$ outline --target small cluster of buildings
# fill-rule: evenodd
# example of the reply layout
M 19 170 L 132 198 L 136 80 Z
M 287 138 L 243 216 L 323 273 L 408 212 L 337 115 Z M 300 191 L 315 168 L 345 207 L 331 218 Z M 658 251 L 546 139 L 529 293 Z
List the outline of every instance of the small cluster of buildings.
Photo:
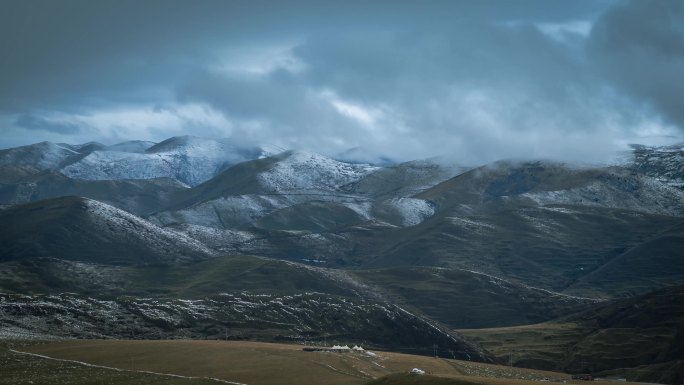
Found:
M 317 352 L 330 352 L 341 353 L 358 352 L 362 352 L 366 350 L 360 346 L 356 345 L 350 348 L 348 345 L 334 345 L 331 347 L 304 347 L 302 351 Z

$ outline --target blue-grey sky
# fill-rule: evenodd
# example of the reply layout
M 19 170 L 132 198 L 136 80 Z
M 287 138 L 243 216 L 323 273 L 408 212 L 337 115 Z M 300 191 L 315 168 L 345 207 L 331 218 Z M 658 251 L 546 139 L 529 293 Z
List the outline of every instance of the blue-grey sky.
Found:
M 98 141 L 109 144 L 134 139 L 158 141 L 177 135 L 229 138 L 239 143 L 264 143 L 315 151 L 334 156 L 345 152 L 370 161 L 382 157 L 401 161 L 444 154 L 464 163 L 479 163 L 503 158 L 554 157 L 565 159 L 598 160 L 629 143 L 665 143 L 682 140 L 684 125 L 684 0 L 601 0 L 299 1 L 59 0 L 0 0 L 0 148 L 46 140 L 71 143 Z

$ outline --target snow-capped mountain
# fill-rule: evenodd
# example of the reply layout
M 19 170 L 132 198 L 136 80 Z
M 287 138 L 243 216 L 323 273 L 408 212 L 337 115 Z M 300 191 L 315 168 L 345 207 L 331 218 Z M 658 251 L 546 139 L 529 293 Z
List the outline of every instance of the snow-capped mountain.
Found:
M 146 179 L 162 177 L 172 177 L 193 187 L 213 177 L 224 169 L 234 164 L 264 156 L 269 154 L 266 150 L 255 147 L 241 147 L 224 140 L 205 139 L 186 136 L 171 138 L 147 148 L 145 142 L 136 144 L 131 142 L 116 145 L 92 152 L 78 161 L 60 169 L 64 174 L 72 178 L 97 180 L 112 179 Z
M 0 165 L 25 166 L 33 167 L 38 170 L 53 169 L 59 168 L 61 164 L 71 157 L 78 156 L 79 152 L 65 145 L 48 142 L 41 142 L 35 144 L 8 149 L 0 150 Z
M 281 150 L 276 148 L 237 145 L 229 141 L 184 136 L 171 138 L 159 143 L 144 141 L 130 141 L 108 146 L 95 142 L 75 145 L 61 143 L 43 142 L 26 146 L 0 150 L 0 166 L 8 165 L 34 168 L 38 171 L 53 170 L 60 172 L 71 178 L 90 180 L 147 179 L 164 177 L 173 178 L 190 186 L 194 186 L 210 179 L 226 168 L 238 163 L 271 155 Z
M 378 169 L 377 167 L 366 164 L 358 164 L 341 162 L 312 152 L 296 151 L 285 152 L 285 157 L 270 169 L 261 173 L 257 177 L 262 188 L 266 191 L 271 191 L 281 193 L 300 191 L 312 191 L 331 192 L 339 190 L 341 186 L 358 181 L 364 176 Z
M 277 155 L 240 164 L 227 170 L 208 182 L 181 194 L 174 207 L 153 217 L 163 224 L 186 223 L 223 228 L 246 225 L 275 211 L 297 205 L 313 201 L 355 204 L 366 200 L 366 198 L 342 191 L 341 187 L 357 181 L 378 168 L 370 165 L 340 162 L 315 153 L 295 151 L 287 151 Z

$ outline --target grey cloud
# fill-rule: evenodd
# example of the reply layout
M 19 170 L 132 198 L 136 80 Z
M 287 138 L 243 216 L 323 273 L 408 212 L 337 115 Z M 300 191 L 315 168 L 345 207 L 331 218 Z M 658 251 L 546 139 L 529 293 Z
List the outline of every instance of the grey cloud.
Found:
M 258 45 L 266 41 L 288 37 L 313 35 L 330 30 L 340 31 L 393 28 L 412 30 L 429 28 L 440 29 L 460 20 L 475 20 L 519 18 L 525 15 L 539 18 L 554 19 L 593 12 L 605 6 L 592 0 L 562 1 L 527 0 L 507 7 L 494 0 L 472 1 L 347 1 L 342 4 L 322 1 L 303 0 L 291 1 L 207 0 L 199 2 L 184 0 L 165 0 L 100 2 L 87 0 L 42 1 L 38 0 L 5 0 L 0 15 L 0 111 L 22 112 L 38 108 L 69 109 L 75 110 L 119 102 L 132 103 L 168 98 L 168 89 L 181 82 L 188 73 L 206 68 L 224 48 L 240 45 Z
M 76 134 L 81 131 L 81 127 L 75 123 L 56 121 L 51 121 L 41 117 L 30 114 L 22 114 L 14 122 L 17 126 L 31 130 L 42 130 L 59 134 Z
M 588 45 L 590 54 L 597 64 L 602 74 L 613 81 L 618 87 L 655 106 L 680 127 L 684 127 L 684 1 L 656 0 L 647 1 L 633 0 L 623 2 L 606 12 L 598 21 L 592 31 Z
M 659 110 L 681 125 L 681 72 L 682 55 L 679 5 L 670 5 L 670 25 L 660 26 L 664 4 L 657 10 L 633 1 L 613 6 L 613 0 L 532 0 L 503 3 L 498 0 L 466 1 L 351 1 L 338 4 L 324 1 L 201 1 L 166 0 L 101 2 L 66 0 L 57 3 L 34 0 L 8 0 L 0 18 L 0 123 L 11 115 L 15 130 L 48 129 L 46 117 L 76 115 L 97 118 L 98 114 L 119 110 L 144 111 L 158 104 L 186 110 L 172 134 L 212 135 L 225 132 L 237 140 L 268 142 L 313 150 L 332 155 L 353 148 L 371 158 L 386 156 L 398 160 L 450 152 L 465 162 L 480 162 L 506 157 L 541 156 L 585 159 L 606 151 L 635 134 L 640 124 L 660 125 Z M 230 63 L 236 51 L 279 45 L 296 46 L 288 53 L 303 66 L 297 69 L 272 64 L 251 72 Z M 148 119 L 153 128 L 141 124 L 127 130 L 113 126 L 109 115 L 106 136 L 133 135 L 138 128 L 152 139 L 163 140 L 170 120 Z M 565 32 L 551 36 L 538 25 L 552 25 L 558 31 L 577 21 L 588 24 L 604 13 L 589 37 Z M 213 108 L 194 124 L 192 111 L 208 106 Z M 52 128 L 67 140 L 72 131 L 68 124 Z M 99 140 L 96 127 L 88 127 L 88 140 Z M 648 109 L 645 100 L 659 109 Z
M 264 134 L 276 137 L 280 134 L 292 135 L 301 143 L 321 141 L 334 134 L 338 140 L 338 152 L 350 147 L 362 146 L 375 155 L 402 160 L 437 153 L 451 153 L 463 162 L 489 161 L 504 157 L 547 156 L 559 155 L 567 144 L 564 135 L 582 133 L 581 142 L 593 137 L 595 146 L 585 145 L 581 157 L 594 156 L 612 145 L 605 126 L 604 108 L 616 108 L 617 102 L 601 93 L 601 85 L 583 62 L 561 44 L 529 25 L 510 27 L 489 23 L 464 23 L 438 33 L 366 30 L 349 33 L 331 31 L 310 38 L 293 50 L 293 54 L 306 65 L 304 71 L 292 73 L 283 68 L 262 76 L 248 76 L 212 74 L 197 77 L 179 91 L 181 98 L 208 102 L 236 120 L 268 116 L 271 126 Z M 343 117 L 315 93 L 331 90 L 344 101 L 384 113 L 370 130 Z M 573 150 L 566 150 L 563 156 L 568 157 Z
M 187 83 L 178 89 L 178 97 L 183 102 L 205 102 L 224 112 L 231 118 L 238 120 L 267 120 L 279 125 L 289 134 L 295 134 L 299 131 L 320 130 L 322 135 L 327 128 L 347 124 L 346 119 L 342 119 L 330 104 L 326 102 L 310 88 L 304 84 L 274 76 L 240 75 L 223 75 L 211 72 L 202 72 L 197 74 Z
M 196 102 L 205 103 L 224 113 L 235 124 L 233 138 L 238 141 L 270 143 L 289 148 L 297 148 L 314 150 L 330 154 L 348 147 L 350 137 L 363 137 L 364 129 L 349 118 L 342 115 L 316 90 L 293 79 L 290 75 L 277 72 L 266 75 L 230 75 L 207 72 L 197 73 L 191 80 L 178 89 L 178 98 L 183 102 Z
M 394 33 L 316 36 L 294 51 L 312 68 L 306 75 L 308 81 L 320 87 L 331 87 L 346 97 L 379 102 L 390 100 L 403 100 L 408 103 L 420 102 L 426 98 L 439 98 L 456 87 L 515 89 L 517 93 L 540 92 L 552 92 L 554 98 L 562 96 L 569 84 L 580 85 L 587 84 L 587 76 L 579 62 L 551 40 L 532 27 L 505 27 L 488 24 L 465 24 L 440 34 L 426 33 Z

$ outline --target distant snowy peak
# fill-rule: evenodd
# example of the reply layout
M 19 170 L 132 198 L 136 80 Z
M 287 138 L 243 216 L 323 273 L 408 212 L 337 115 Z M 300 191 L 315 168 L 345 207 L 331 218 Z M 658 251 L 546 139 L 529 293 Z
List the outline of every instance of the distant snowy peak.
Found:
M 79 161 L 65 167 L 61 171 L 67 176 L 78 179 L 97 180 L 138 179 L 148 179 L 162 177 L 175 177 L 175 171 L 172 163 L 168 162 L 161 156 L 123 152 L 109 151 L 94 151 Z
M 379 168 L 366 164 L 356 164 L 337 161 L 315 153 L 300 151 L 288 151 L 285 158 L 278 162 L 270 169 L 257 175 L 259 182 L 266 191 L 280 192 L 301 190 L 334 191 L 344 185 L 357 181 L 364 176 Z
M 221 171 L 235 164 L 271 154 L 258 147 L 242 147 L 223 140 L 216 140 L 191 137 L 174 137 L 154 145 L 149 142 L 128 142 L 113 146 L 104 150 L 94 151 L 76 162 L 65 167 L 61 171 L 66 175 L 73 178 L 94 180 L 115 179 L 146 179 L 162 177 L 174 178 L 190 186 L 195 186 L 212 178 Z
M 68 158 L 79 154 L 78 152 L 64 145 L 48 142 L 41 142 L 35 144 L 2 150 L 0 150 L 0 165 L 27 166 L 34 167 L 41 170 L 55 168 L 57 167 Z

